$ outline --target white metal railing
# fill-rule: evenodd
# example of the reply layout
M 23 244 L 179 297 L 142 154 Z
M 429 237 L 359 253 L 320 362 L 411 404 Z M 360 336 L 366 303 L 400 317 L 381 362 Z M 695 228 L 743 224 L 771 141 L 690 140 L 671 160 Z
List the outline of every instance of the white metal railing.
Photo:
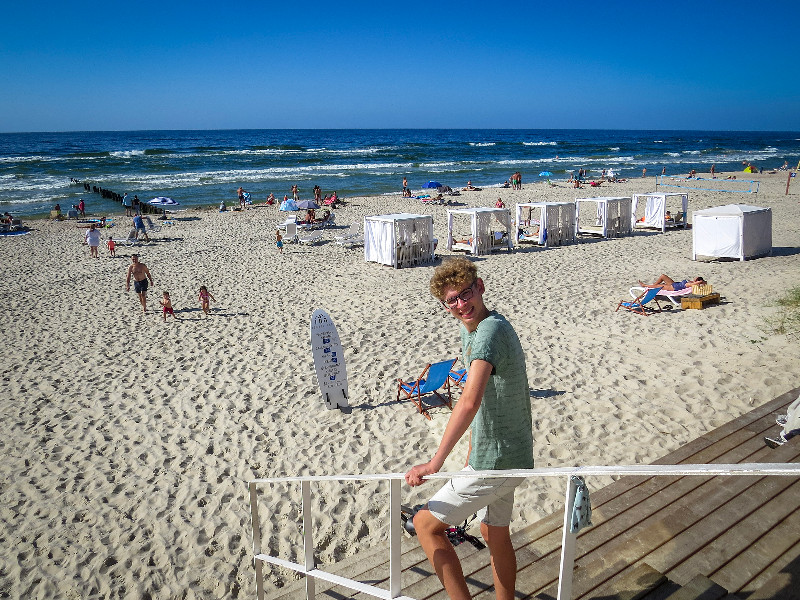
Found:
M 415 600 L 401 594 L 401 484 L 404 480 L 404 473 L 382 474 L 279 477 L 250 480 L 249 485 L 253 540 L 253 550 L 258 600 L 264 600 L 263 562 L 286 568 L 306 576 L 306 600 L 315 599 L 315 581 L 319 579 L 381 599 Z M 389 540 L 390 544 L 389 585 L 388 590 L 315 568 L 311 507 L 311 482 L 389 481 Z M 429 475 L 425 479 L 520 477 L 564 477 L 566 481 L 565 507 L 558 589 L 558 600 L 569 600 L 571 596 L 576 534 L 570 533 L 570 521 L 575 495 L 575 485 L 572 476 L 674 476 L 800 476 L 800 463 L 741 463 L 732 464 L 631 465 L 548 468 L 518 470 L 441 473 Z M 258 485 L 293 482 L 301 483 L 304 557 L 302 564 L 262 553 L 262 540 L 258 506 Z

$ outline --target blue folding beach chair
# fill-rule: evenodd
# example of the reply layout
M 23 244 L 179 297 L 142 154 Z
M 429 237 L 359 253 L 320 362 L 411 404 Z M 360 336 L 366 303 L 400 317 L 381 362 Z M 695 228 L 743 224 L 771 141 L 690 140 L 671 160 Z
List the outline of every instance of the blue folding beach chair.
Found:
M 657 294 L 662 290 L 662 287 L 655 287 L 646 290 L 632 301 L 620 301 L 615 312 L 621 307 L 640 315 L 648 316 L 648 312 L 662 312 L 662 308 L 656 298 Z M 658 309 L 655 309 L 651 306 L 647 306 L 650 302 L 654 302 Z
M 456 369 L 452 368 L 449 374 L 449 377 L 453 385 L 454 385 L 463 390 L 466 383 L 467 373 L 466 368 Z
M 450 384 L 450 373 L 457 359 L 452 359 L 427 365 L 417 380 L 407 382 L 398 378 L 398 387 L 397 400 L 401 400 L 401 392 L 405 399 L 410 399 L 415 405 L 420 413 L 428 419 L 432 419 L 428 413 L 431 408 L 446 406 L 452 410 L 452 400 Z

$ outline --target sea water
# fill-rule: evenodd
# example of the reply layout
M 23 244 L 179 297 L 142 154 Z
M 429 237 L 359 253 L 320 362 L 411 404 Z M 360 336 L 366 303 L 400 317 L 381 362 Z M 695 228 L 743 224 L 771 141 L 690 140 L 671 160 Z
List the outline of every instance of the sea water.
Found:
M 571 130 L 253 130 L 16 133 L 0 134 L 0 211 L 27 217 L 47 213 L 58 202 L 64 211 L 83 197 L 91 214 L 121 211 L 120 204 L 84 190 L 83 182 L 121 194 L 138 195 L 144 202 L 160 195 L 175 199 L 183 208 L 195 206 L 217 207 L 222 200 L 234 204 L 239 185 L 251 193 L 253 202 L 263 202 L 271 192 L 280 200 L 297 184 L 302 198 L 312 198 L 312 187 L 318 184 L 326 195 L 335 191 L 341 196 L 400 194 L 404 177 L 415 191 L 431 180 L 456 188 L 465 186 L 468 180 L 476 187 L 500 186 L 515 171 L 521 171 L 523 184 L 541 180 L 540 173 L 552 172 L 551 179 L 568 179 L 570 174 L 584 168 L 590 177 L 599 176 L 603 169 L 612 169 L 622 177 L 660 174 L 665 167 L 668 175 L 687 174 L 691 169 L 706 173 L 714 163 L 717 172 L 742 172 L 744 162 L 769 170 L 800 161 L 800 132 L 777 132 Z

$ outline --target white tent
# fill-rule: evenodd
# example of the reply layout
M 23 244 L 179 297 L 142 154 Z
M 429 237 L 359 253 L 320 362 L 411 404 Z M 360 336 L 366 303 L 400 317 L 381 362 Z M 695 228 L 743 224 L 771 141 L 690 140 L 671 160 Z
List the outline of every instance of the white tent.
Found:
M 631 217 L 632 198 L 628 197 L 593 197 L 591 198 L 579 198 L 575 200 L 576 208 L 576 233 L 585 233 L 598 234 L 605 238 L 613 238 L 632 234 Z M 594 213 L 588 212 L 585 207 L 585 203 L 592 203 L 596 205 Z M 580 207 L 584 203 L 584 210 Z M 581 221 L 582 213 L 584 222 Z
M 688 193 L 649 193 L 645 194 L 632 194 L 632 227 L 661 229 L 662 233 L 668 228 L 680 227 L 685 228 L 687 224 L 688 198 Z M 637 220 L 638 215 L 637 211 L 640 201 L 644 206 L 644 215 L 643 220 Z M 666 218 L 669 211 L 671 218 Z
M 400 268 L 430 262 L 434 259 L 435 240 L 433 234 L 433 217 L 426 215 L 400 213 L 365 217 L 364 234 L 365 260 Z
M 510 211 L 505 208 L 479 207 L 478 208 L 448 209 L 448 250 L 466 250 L 474 255 L 481 255 L 488 254 L 495 250 L 506 248 L 510 252 L 512 248 L 512 241 L 510 233 L 511 225 Z M 458 215 L 466 215 L 470 218 L 471 232 L 469 239 L 459 240 L 454 240 L 453 235 L 454 218 Z
M 576 206 L 574 202 L 540 202 L 538 203 L 520 203 L 516 205 L 517 238 L 519 242 L 530 242 L 549 247 L 574 242 L 576 238 Z M 530 217 L 523 220 L 523 212 L 528 208 Z
M 693 242 L 693 261 L 699 256 L 739 258 L 742 262 L 747 258 L 768 255 L 772 253 L 772 218 L 771 209 L 753 206 L 732 204 L 693 212 L 692 222 Z

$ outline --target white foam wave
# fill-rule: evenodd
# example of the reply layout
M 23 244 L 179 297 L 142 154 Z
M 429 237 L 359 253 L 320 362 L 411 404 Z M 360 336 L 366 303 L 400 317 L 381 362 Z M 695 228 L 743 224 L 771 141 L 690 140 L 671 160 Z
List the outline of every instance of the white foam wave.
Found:
M 393 172 L 398 169 L 409 169 L 412 165 L 405 163 L 360 163 L 356 164 L 342 164 L 276 167 L 250 170 L 240 169 L 163 174 L 151 174 L 124 176 L 118 180 L 130 187 L 137 187 L 148 190 L 188 187 L 198 185 L 210 185 L 222 183 L 247 182 L 302 180 L 317 176 L 332 177 L 351 177 L 354 171 L 360 171 L 366 174 L 384 174 Z
M 478 147 L 489 147 L 494 146 L 497 144 L 494 142 L 469 142 L 470 147 L 471 146 Z
M 143 156 L 146 152 L 143 150 L 128 150 L 124 151 L 114 151 L 110 152 L 110 156 L 120 158 L 129 158 L 137 156 Z
M 0 177 L 0 193 L 5 192 L 15 192 L 22 191 L 27 192 L 35 190 L 51 190 L 71 187 L 69 181 L 63 177 L 49 176 L 40 176 L 35 179 L 25 178 L 19 178 L 13 175 Z
M 52 157 L 37 155 L 33 156 L 16 156 L 0 157 L 0 164 L 13 164 L 31 162 L 50 162 L 58 160 L 64 160 L 61 158 Z
M 538 141 L 536 142 L 522 142 L 523 145 L 528 146 L 557 146 L 559 142 L 551 141 Z

